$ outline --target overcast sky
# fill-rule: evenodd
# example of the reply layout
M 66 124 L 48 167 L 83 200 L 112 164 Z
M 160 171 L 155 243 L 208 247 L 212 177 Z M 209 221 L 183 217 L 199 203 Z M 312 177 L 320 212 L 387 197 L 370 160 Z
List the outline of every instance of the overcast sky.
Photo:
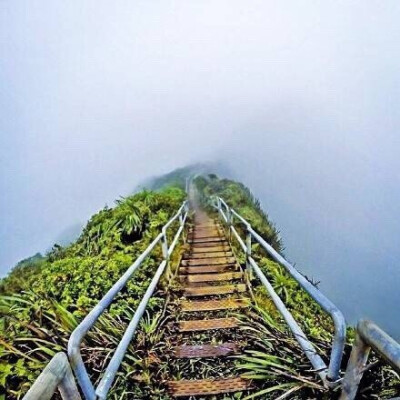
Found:
M 398 309 L 399 300 L 400 170 L 400 4 L 399 0 L 355 1 L 233 1 L 99 1 L 4 1 L 0 1 L 0 275 L 4 275 L 19 259 L 47 249 L 56 240 L 86 221 L 90 215 L 119 196 L 129 193 L 143 179 L 192 162 L 222 160 L 234 175 L 252 188 L 282 232 L 287 256 L 306 272 L 321 280 L 323 289 L 345 310 L 349 320 L 367 314 L 400 336 Z

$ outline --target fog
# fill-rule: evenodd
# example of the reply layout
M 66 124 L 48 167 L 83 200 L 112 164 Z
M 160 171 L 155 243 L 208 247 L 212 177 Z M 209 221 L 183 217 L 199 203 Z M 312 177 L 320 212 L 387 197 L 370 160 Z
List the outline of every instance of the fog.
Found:
M 308 275 L 321 282 L 320 287 L 341 308 L 351 324 L 362 315 L 372 318 L 399 339 L 400 335 L 399 294 L 400 270 L 398 266 L 400 226 L 399 144 L 400 109 L 400 3 L 396 1 L 181 1 L 4 1 L 0 3 L 0 174 L 0 275 L 4 275 L 17 261 L 38 251 L 45 252 L 54 242 L 76 233 L 89 216 L 121 195 L 129 194 L 144 179 L 195 162 L 220 162 L 235 177 L 250 187 L 282 233 L 286 256 Z

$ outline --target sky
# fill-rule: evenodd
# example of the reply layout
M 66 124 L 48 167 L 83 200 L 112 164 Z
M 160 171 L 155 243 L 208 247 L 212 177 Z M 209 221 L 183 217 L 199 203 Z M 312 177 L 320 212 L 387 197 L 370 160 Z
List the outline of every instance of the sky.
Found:
M 400 23 L 400 4 L 397 0 L 327 1 L 235 1 L 81 1 L 4 1 L 0 2 L 0 275 L 5 275 L 16 262 L 39 251 L 44 252 L 55 242 L 72 234 L 97 210 L 132 191 L 142 180 L 194 162 L 219 162 L 251 188 L 280 230 L 286 247 L 284 254 L 304 272 L 321 282 L 320 287 L 343 311 L 351 323 L 363 315 L 373 319 L 400 339 L 399 291 L 400 181 Z

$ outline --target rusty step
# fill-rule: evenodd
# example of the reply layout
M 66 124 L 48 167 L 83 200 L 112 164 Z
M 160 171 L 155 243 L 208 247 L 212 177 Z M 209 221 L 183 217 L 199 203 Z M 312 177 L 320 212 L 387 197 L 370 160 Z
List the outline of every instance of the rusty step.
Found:
M 190 243 L 196 244 L 203 243 L 201 244 L 208 243 L 227 244 L 227 240 L 222 236 L 218 236 L 220 237 L 199 238 L 199 239 L 196 238 L 192 239 L 188 239 L 189 244 Z
M 197 297 L 215 295 L 220 295 L 237 293 L 246 292 L 246 284 L 236 284 L 238 285 L 230 284 L 232 285 L 212 286 L 190 287 L 184 287 L 184 295 L 188 297 Z
M 218 329 L 229 329 L 238 327 L 238 320 L 233 317 L 228 317 L 226 318 L 222 318 L 206 320 L 178 321 L 178 327 L 180 332 L 185 332 L 202 331 Z
M 230 299 L 210 300 L 200 301 L 194 301 L 182 300 L 180 303 L 181 311 L 186 312 L 191 312 L 214 311 L 230 309 L 236 309 L 248 307 L 250 304 L 250 299 L 243 298 L 239 299 L 232 298 Z
M 218 238 L 224 238 L 224 235 L 220 235 L 222 234 L 219 232 L 199 232 L 197 233 L 189 233 L 188 236 L 189 239 L 199 239 Z
M 194 252 L 201 252 L 216 251 L 213 249 L 217 248 L 221 249 L 230 249 L 229 245 L 230 244 L 226 241 L 220 243 L 216 242 L 204 243 L 192 243 L 191 246 L 191 251 Z M 212 249 L 214 250 L 209 250 Z
M 203 259 L 194 259 L 182 260 L 181 265 L 184 266 L 196 266 L 213 265 L 230 264 L 234 264 L 236 260 L 235 259 L 234 257 L 229 257 L 221 256 L 223 257 L 218 257 Z
M 199 345 L 186 345 L 178 346 L 174 348 L 173 353 L 175 358 L 213 358 L 234 355 L 239 353 L 239 346 L 235 343 L 223 343 L 216 345 L 207 344 Z
M 218 257 L 232 257 L 233 255 L 234 254 L 230 251 L 218 251 L 212 252 L 214 251 L 208 251 L 210 252 L 205 252 L 197 254 L 198 253 L 191 254 L 187 254 L 189 255 L 185 256 L 185 259 L 202 259 Z
M 192 380 L 170 381 L 167 384 L 169 393 L 174 397 L 204 396 L 244 391 L 250 388 L 250 381 L 239 377 L 229 378 L 214 380 L 210 379 L 198 380 Z
M 224 281 L 228 281 L 242 278 L 243 274 L 242 272 L 227 272 L 225 273 L 203 274 L 193 275 L 195 274 L 189 275 L 181 275 L 180 274 L 179 279 L 181 283 L 190 282 L 188 283 L 195 282 L 205 282 Z
M 203 246 L 205 247 L 200 246 L 192 245 L 189 251 L 188 252 L 192 255 L 190 256 L 195 257 L 199 255 L 211 253 L 216 252 L 230 252 L 231 248 L 227 245 L 215 245 L 211 243 L 211 246 Z
M 184 267 L 180 267 L 179 270 L 180 274 L 192 274 L 213 273 L 228 272 L 233 271 L 237 271 L 237 268 L 238 269 L 236 264 L 226 264 L 226 265 L 204 266 Z

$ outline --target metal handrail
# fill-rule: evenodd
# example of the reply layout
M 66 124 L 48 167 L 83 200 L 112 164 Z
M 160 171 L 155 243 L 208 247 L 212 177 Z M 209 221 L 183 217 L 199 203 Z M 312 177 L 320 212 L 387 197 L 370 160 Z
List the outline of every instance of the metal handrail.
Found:
M 252 268 L 265 286 L 270 294 L 272 299 L 286 321 L 289 327 L 312 364 L 322 379 L 328 384 L 336 383 L 339 378 L 341 361 L 342 359 L 346 335 L 346 325 L 344 317 L 340 310 L 310 282 L 292 265 L 257 233 L 246 220 L 226 203 L 221 197 L 213 196 L 216 200 L 216 204 L 211 204 L 216 208 L 229 229 L 238 241 L 240 246 L 246 254 L 246 263 L 248 268 Z M 332 318 L 334 325 L 334 336 L 331 348 L 330 362 L 328 367 L 317 353 L 314 347 L 303 332 L 283 303 L 255 261 L 251 256 L 251 249 L 252 237 L 258 242 L 274 260 L 284 267 L 289 273 L 299 284 Z M 233 220 L 235 216 L 245 227 L 247 232 L 246 243 L 241 237 L 233 225 Z
M 98 303 L 89 313 L 72 333 L 68 343 L 68 354 L 71 364 L 73 370 L 84 395 L 87 400 L 105 399 L 121 363 L 127 349 L 131 341 L 140 320 L 163 272 L 183 230 L 188 213 L 188 205 L 186 200 L 174 216 L 164 226 L 161 232 L 151 243 Z M 81 344 L 86 334 L 93 326 L 100 316 L 111 303 L 116 295 L 124 288 L 127 282 L 137 269 L 150 254 L 158 243 L 161 243 L 163 255 L 163 259 L 156 272 L 121 340 L 96 390 L 91 381 L 83 361 L 80 349 Z M 174 238 L 170 247 L 168 247 L 167 236 L 167 229 L 179 218 L 180 226 Z
M 60 352 L 53 357 L 33 384 L 29 390 L 23 398 L 23 400 L 50 400 L 58 388 L 59 391 L 63 400 L 81 400 L 81 397 L 77 388 L 71 368 L 66 353 Z
M 358 387 L 363 375 L 371 348 L 380 355 L 398 372 L 400 372 L 400 344 L 391 337 L 374 323 L 368 320 L 362 320 L 358 323 L 355 341 L 353 345 L 349 361 L 346 370 L 342 385 L 342 391 L 340 400 L 351 400 L 355 399 L 357 393 Z

